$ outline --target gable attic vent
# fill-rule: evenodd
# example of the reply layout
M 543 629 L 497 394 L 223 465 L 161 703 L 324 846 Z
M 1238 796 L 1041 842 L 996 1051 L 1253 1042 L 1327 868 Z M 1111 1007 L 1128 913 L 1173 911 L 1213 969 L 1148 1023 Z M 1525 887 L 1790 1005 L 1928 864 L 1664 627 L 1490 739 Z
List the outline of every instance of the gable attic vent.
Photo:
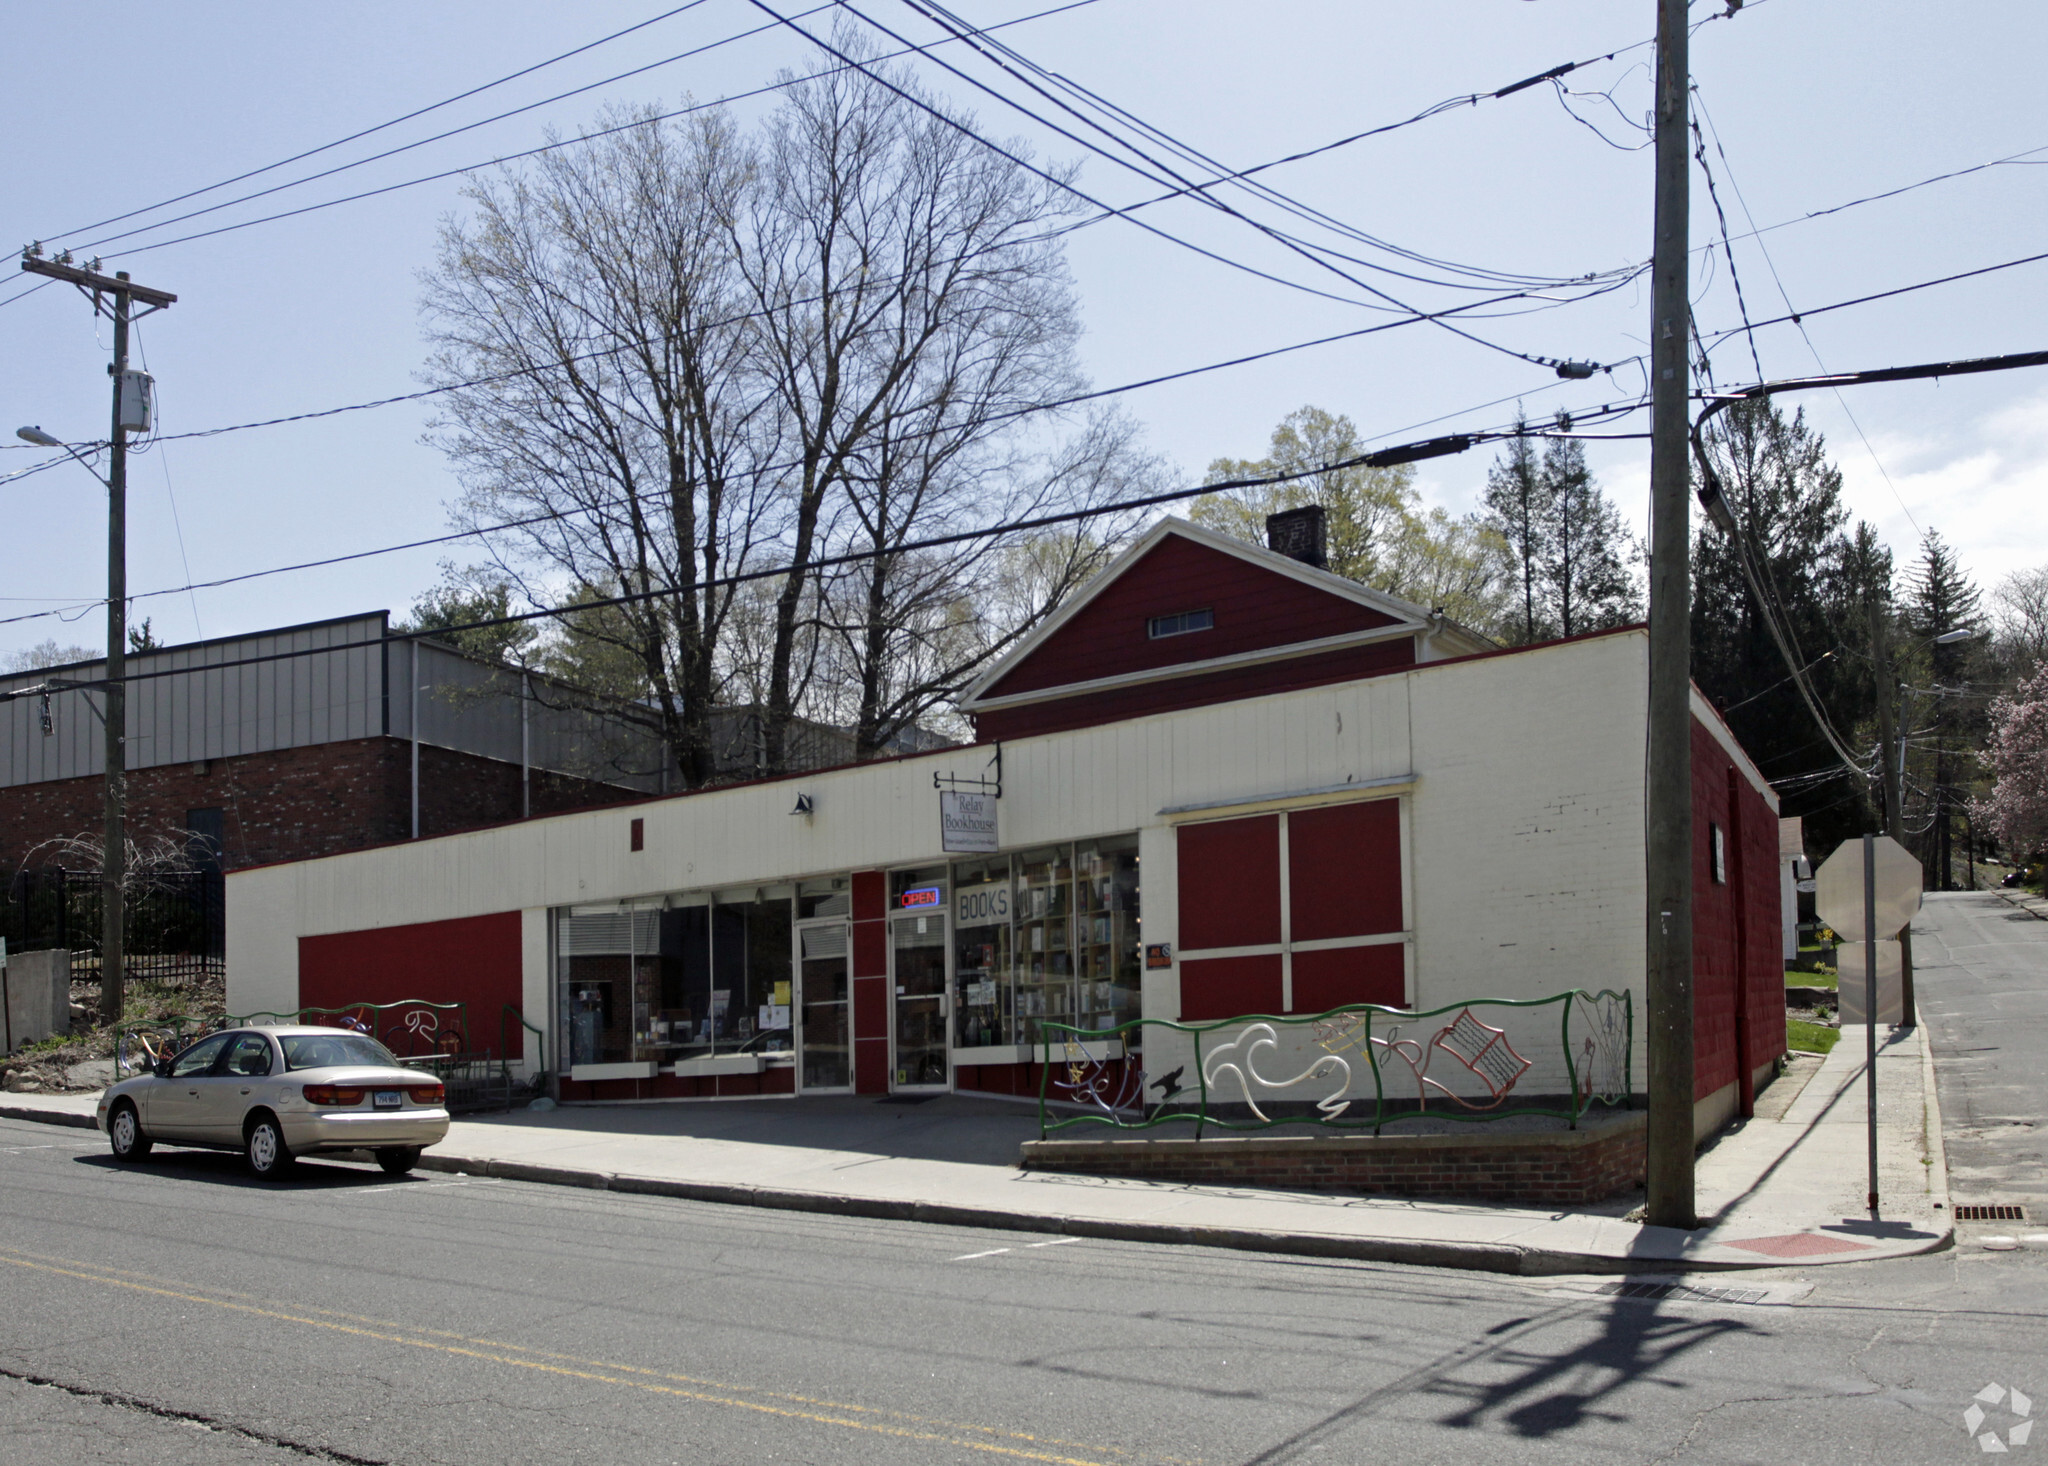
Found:
M 1323 506 L 1312 505 L 1268 515 L 1266 519 L 1267 546 L 1273 551 L 1319 569 L 1327 568 L 1326 543 L 1326 515 Z

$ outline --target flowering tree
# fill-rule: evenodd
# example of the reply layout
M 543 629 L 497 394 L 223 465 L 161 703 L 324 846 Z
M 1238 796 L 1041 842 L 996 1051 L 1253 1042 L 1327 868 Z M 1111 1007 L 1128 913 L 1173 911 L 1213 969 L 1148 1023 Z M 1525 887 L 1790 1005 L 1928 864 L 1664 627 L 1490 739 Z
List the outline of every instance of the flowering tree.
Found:
M 2020 856 L 2048 848 L 2048 662 L 2040 662 L 2031 678 L 2020 682 L 2011 695 L 1998 697 L 1990 707 L 1991 732 L 1985 759 L 1995 779 L 1988 798 L 1972 803 L 1973 818 Z

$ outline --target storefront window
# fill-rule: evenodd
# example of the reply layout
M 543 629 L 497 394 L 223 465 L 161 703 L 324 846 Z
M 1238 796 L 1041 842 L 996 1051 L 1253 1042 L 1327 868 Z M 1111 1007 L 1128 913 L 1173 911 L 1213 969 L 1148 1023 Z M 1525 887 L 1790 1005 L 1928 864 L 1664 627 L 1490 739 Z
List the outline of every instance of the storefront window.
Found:
M 1039 1044 L 1043 1019 L 1092 1028 L 1108 1028 L 1138 1016 L 1141 967 L 1138 837 L 1127 835 L 954 864 L 952 910 L 956 992 L 954 1042 L 961 1049 Z
M 624 1062 L 643 1057 L 636 1035 L 643 1032 L 661 975 L 661 911 L 566 912 L 558 923 L 557 944 L 564 1057 L 571 1066 Z
M 1107 1029 L 1139 1015 L 1142 964 L 1138 897 L 1139 883 L 1138 841 L 1135 835 L 1084 843 L 1077 848 L 1075 864 L 1078 973 L 1077 999 L 1081 1026 Z
M 953 932 L 956 990 L 954 1042 L 958 1048 L 979 1048 L 1016 1043 L 1014 988 L 1010 947 L 1013 894 L 1011 863 L 1006 855 L 956 864 L 953 868 Z
M 793 1046 L 790 1011 L 793 982 L 792 892 L 787 886 L 672 898 L 667 909 L 622 912 L 567 912 L 558 921 L 557 946 L 565 1056 L 571 1066 L 650 1060 L 665 1063 L 723 1053 L 787 1053 Z

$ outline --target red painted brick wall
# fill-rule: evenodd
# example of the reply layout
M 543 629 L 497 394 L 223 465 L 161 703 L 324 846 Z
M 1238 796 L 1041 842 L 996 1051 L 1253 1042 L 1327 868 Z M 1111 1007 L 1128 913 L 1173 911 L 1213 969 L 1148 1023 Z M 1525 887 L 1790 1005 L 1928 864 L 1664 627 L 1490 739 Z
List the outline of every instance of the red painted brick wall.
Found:
M 128 781 L 129 830 L 137 839 L 182 831 L 188 810 L 217 806 L 223 810 L 225 868 L 310 858 L 407 838 L 410 830 L 410 745 L 405 740 L 379 737 L 132 771 Z M 422 834 L 435 835 L 521 817 L 519 766 L 423 745 L 421 750 Z M 100 830 L 103 782 L 96 776 L 0 789 L 0 865 L 18 867 L 44 840 Z M 535 770 L 532 782 L 533 811 L 542 814 L 639 797 L 634 791 Z
M 1732 1083 L 1746 1085 L 1739 1060 L 1746 1059 L 1751 1070 L 1785 1052 L 1785 1024 L 1776 815 L 1704 725 L 1693 720 L 1691 749 L 1693 790 L 1695 1097 L 1703 1099 Z M 1712 846 L 1714 824 L 1723 829 L 1726 882 L 1714 880 Z M 1738 1015 L 1747 1034 L 1746 1045 L 1738 1035 Z

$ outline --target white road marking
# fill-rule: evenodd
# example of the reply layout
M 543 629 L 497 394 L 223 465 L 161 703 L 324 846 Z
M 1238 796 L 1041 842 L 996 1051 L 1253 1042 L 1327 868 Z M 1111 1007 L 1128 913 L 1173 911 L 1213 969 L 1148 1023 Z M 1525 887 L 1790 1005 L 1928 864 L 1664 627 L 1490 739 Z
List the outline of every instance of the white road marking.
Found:
M 1074 1237 L 1070 1237 L 1028 1244 L 1029 1248 L 1042 1248 L 1079 1242 L 1084 1239 Z
M 1011 1248 L 998 1248 L 952 1258 L 956 1261 L 974 1260 L 1010 1252 Z

